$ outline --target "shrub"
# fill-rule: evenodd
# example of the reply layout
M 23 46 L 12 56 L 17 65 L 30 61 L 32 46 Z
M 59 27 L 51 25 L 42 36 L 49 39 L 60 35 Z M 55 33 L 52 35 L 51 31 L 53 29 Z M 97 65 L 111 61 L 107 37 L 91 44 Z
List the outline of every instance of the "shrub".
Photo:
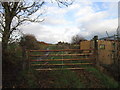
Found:
M 34 35 L 30 34 L 27 34 L 22 37 L 21 38 L 20 44 L 21 46 L 26 48 L 27 49 L 39 49 L 39 42 L 38 44 L 37 40 Z
M 17 82 L 18 80 L 17 85 L 20 85 L 16 87 L 25 88 L 38 88 L 39 87 L 38 83 L 37 74 L 38 76 L 37 72 L 35 72 L 31 67 L 30 71 L 29 69 L 26 69 L 20 72 L 17 80 Z
M 16 83 L 16 81 L 19 71 L 21 71 L 22 67 L 22 54 L 21 49 L 19 45 L 15 43 L 12 43 L 8 45 L 8 49 L 6 54 L 4 55 L 3 55 L 6 59 L 5 58 L 2 62 L 3 74 L 2 80 L 3 84 L 3 87 L 10 87 L 8 88 L 13 87 Z

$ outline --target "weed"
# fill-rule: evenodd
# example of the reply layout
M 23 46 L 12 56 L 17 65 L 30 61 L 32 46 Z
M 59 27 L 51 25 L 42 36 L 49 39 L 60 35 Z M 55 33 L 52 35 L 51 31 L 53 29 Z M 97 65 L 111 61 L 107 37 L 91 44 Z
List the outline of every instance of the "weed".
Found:
M 76 73 L 69 70 L 62 70 L 60 71 L 53 71 L 52 70 L 51 75 L 54 79 L 55 76 L 55 83 L 54 84 L 55 88 L 83 88 L 84 87 L 79 78 L 76 74 Z
M 20 76 L 18 78 L 18 85 L 20 85 L 20 87 L 21 87 L 24 88 L 22 87 L 27 88 L 38 88 L 39 86 L 38 85 L 37 78 L 37 74 L 34 70 L 30 69 L 32 70 L 25 69 L 27 70 L 24 70 L 20 72 Z
M 96 77 L 97 78 L 101 80 L 101 84 L 105 86 L 107 88 L 117 88 L 118 87 L 118 83 L 113 79 L 110 77 L 104 74 L 95 68 L 91 67 L 90 67 L 85 70 L 92 72 Z

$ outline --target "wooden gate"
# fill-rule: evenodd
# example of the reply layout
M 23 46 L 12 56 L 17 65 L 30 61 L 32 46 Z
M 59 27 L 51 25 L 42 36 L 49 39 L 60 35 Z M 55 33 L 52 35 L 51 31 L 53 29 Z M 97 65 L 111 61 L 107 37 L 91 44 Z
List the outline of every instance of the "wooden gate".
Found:
M 28 51 L 29 65 L 30 69 L 32 66 L 34 69 L 39 71 L 40 69 L 40 71 L 43 70 L 43 71 L 46 70 L 61 70 L 68 69 L 73 70 L 84 69 L 90 66 L 90 65 L 94 65 L 95 63 L 95 59 L 94 50 L 92 49 L 83 49 L 85 50 L 77 49 L 62 49 L 60 50 L 30 50 Z

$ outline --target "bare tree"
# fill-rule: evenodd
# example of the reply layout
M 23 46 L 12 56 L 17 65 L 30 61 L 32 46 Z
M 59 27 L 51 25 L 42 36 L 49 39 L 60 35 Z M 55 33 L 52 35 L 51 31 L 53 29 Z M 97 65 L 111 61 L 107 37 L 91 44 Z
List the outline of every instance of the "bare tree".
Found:
M 80 44 L 80 42 L 86 40 L 86 39 L 78 35 L 76 35 L 72 37 L 72 39 L 71 43 L 74 44 Z
M 27 21 L 30 22 L 41 22 L 45 19 L 40 20 L 39 17 L 44 13 L 41 13 L 33 18 L 33 16 L 45 3 L 45 1 L 44 0 L 40 0 L 36 1 L 37 0 L 32 0 L 29 2 L 26 1 L 28 0 L 22 0 L 22 3 L 21 1 L 15 2 L 0 2 L 0 32 L 2 36 L 2 47 L 3 53 L 4 55 L 4 51 L 8 49 L 7 48 L 10 36 L 15 30 L 18 30 L 18 27 L 23 24 L 23 23 Z M 59 6 L 60 6 L 60 4 L 68 6 L 69 5 L 73 3 L 66 3 L 69 1 L 73 1 L 71 0 L 53 0 L 56 1 Z
M 7 46 L 10 36 L 13 32 L 14 31 L 18 29 L 18 25 L 19 26 L 23 24 L 23 22 L 28 21 L 33 22 L 37 22 L 38 17 L 41 15 L 41 14 L 34 18 L 31 18 L 32 15 L 39 10 L 39 9 L 44 3 L 44 1 L 42 1 L 38 3 L 39 2 L 34 2 L 28 3 L 24 1 L 22 2 L 1 2 L 0 5 L 1 10 L 0 13 L 0 19 L 1 17 L 0 24 L 1 28 L 0 28 L 2 31 L 1 30 L 2 34 L 2 40 L 3 52 L 6 48 L 7 50 Z
M 10 58 L 12 54 L 9 54 L 8 47 L 8 43 L 12 34 L 14 33 L 12 32 L 19 30 L 19 26 L 20 26 L 27 22 L 41 22 L 45 20 L 43 19 L 41 20 L 40 18 L 43 13 L 39 13 L 38 15 L 37 11 L 41 10 L 41 7 L 46 3 L 44 2 L 48 0 L 29 0 L 31 1 L 25 0 L 21 0 L 23 1 L 17 0 L 8 0 L 8 2 L 3 1 L 5 0 L 0 0 L 0 37 L 2 37 L 2 61 L 3 59 L 2 64 L 3 62 L 2 67 L 4 72 L 3 74 L 7 72 L 8 73 L 9 70 L 10 72 L 10 73 L 15 70 L 10 70 L 11 65 L 14 66 L 12 65 L 14 64 L 10 64 L 13 59 L 11 61 L 11 58 Z M 66 2 L 68 1 L 66 0 L 53 0 L 56 1 L 60 6 L 60 4 L 62 5 L 66 5 L 66 6 L 70 4 Z M 3 88 L 5 85 L 6 87 L 8 83 L 9 79 L 8 80 L 8 81 L 5 81 L 4 79 L 8 78 L 9 77 L 5 76 L 6 74 L 5 74 L 3 78 Z M 9 82 L 10 86 L 11 84 L 11 82 Z M 12 2 L 12 1 L 16 1 L 17 2 Z M 36 40 L 33 41 L 37 42 L 36 41 Z M 67 0 L 69 1 L 71 0 Z M 34 37 L 32 38 L 34 39 Z M 7 82 L 7 84 L 5 83 Z

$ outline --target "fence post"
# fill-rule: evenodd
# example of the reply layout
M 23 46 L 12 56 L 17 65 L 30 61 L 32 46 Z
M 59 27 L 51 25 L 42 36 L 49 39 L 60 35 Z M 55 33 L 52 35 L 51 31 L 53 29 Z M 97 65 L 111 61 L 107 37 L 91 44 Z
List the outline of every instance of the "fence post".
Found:
M 26 68 L 30 70 L 30 53 L 29 55 L 30 52 L 27 48 L 26 51 Z
M 28 51 L 28 68 L 30 71 L 30 50 L 26 50 Z
M 98 56 L 98 36 L 94 36 L 93 41 L 94 39 L 94 48 L 95 60 L 95 64 L 98 65 L 99 65 Z
M 26 67 L 26 53 L 25 46 L 23 46 L 22 49 L 22 69 L 24 70 Z

